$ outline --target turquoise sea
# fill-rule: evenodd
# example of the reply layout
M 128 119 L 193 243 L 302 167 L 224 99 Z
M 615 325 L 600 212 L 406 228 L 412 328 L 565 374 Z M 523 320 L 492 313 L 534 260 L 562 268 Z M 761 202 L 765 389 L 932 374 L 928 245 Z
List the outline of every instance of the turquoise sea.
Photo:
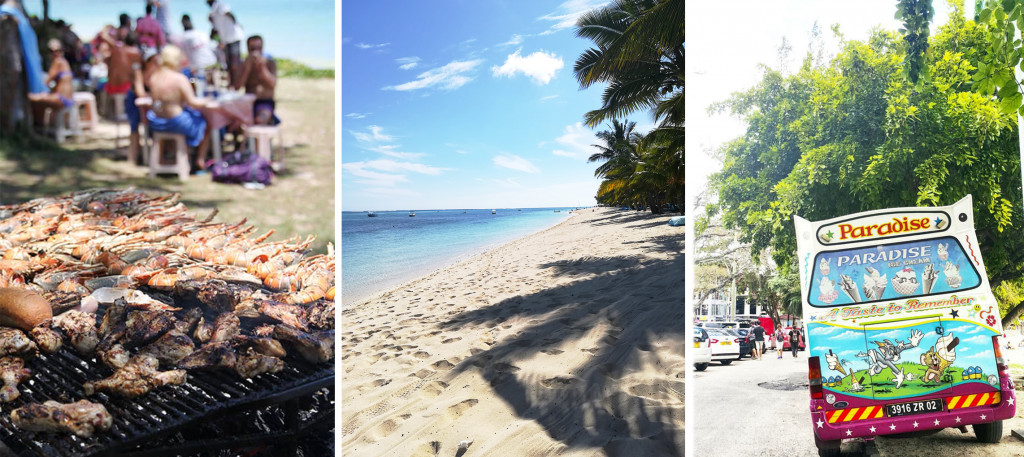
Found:
M 415 217 L 409 217 L 409 211 L 395 211 L 377 212 L 377 217 L 368 217 L 367 212 L 342 212 L 341 254 L 342 258 L 342 304 L 349 304 L 379 291 L 389 289 L 439 268 L 501 244 L 554 225 L 568 217 L 571 208 L 525 208 L 521 209 L 497 209 L 493 215 L 490 209 L 422 210 L 415 211 Z

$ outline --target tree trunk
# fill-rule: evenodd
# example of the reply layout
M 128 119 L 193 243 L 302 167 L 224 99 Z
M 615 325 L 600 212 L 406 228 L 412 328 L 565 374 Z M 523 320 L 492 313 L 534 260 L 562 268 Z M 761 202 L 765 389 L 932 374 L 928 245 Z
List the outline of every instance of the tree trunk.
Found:
M 0 136 L 10 135 L 19 130 L 27 128 L 29 111 L 28 110 L 27 89 L 17 21 L 11 15 L 0 16 Z
M 43 12 L 43 23 L 45 24 L 50 21 L 49 20 L 49 4 L 48 0 L 42 0 Z

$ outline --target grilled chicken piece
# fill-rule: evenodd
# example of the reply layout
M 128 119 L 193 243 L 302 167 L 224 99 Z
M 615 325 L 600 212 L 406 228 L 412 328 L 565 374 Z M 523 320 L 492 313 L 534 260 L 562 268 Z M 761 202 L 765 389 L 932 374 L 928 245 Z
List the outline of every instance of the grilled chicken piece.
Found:
M 252 347 L 248 347 L 245 352 L 237 356 L 235 366 L 235 371 L 241 376 L 245 378 L 250 378 L 263 373 L 275 373 L 281 371 L 284 367 L 284 362 L 280 359 L 276 357 L 268 356 L 258 353 Z
M 269 337 L 263 337 L 243 335 L 237 335 L 232 340 L 233 344 L 239 348 L 252 348 L 258 353 L 269 356 L 282 358 L 288 355 L 283 346 L 279 341 Z
M 193 332 L 203 315 L 201 308 L 190 308 L 181 319 L 177 320 L 174 325 L 174 329 L 182 333 L 187 335 Z
M 236 352 L 229 342 L 207 344 L 197 349 L 187 356 L 178 362 L 178 368 L 185 369 L 210 369 L 223 368 L 232 369 L 235 367 L 237 356 Z
M 214 327 L 210 341 L 212 343 L 222 342 L 231 340 L 231 338 L 239 334 L 240 320 L 234 313 L 227 312 L 219 315 L 214 322 Z
M 308 333 L 288 325 L 278 324 L 275 328 L 274 335 L 279 339 L 291 343 L 304 359 L 313 363 L 321 363 L 333 359 L 334 355 L 334 331 L 330 330 L 313 333 Z
M 127 301 L 123 298 L 117 298 L 106 310 L 103 316 L 99 329 L 99 335 L 103 338 L 124 328 L 127 316 Z
M 0 357 L 0 379 L 5 384 L 0 390 L 0 402 L 9 402 L 15 400 L 20 396 L 20 392 L 17 388 L 18 384 L 31 376 L 32 371 L 24 367 L 24 359 L 17 357 L 8 357 Z
M 62 346 L 63 340 L 62 336 L 51 328 L 52 319 L 47 319 L 34 328 L 30 332 L 30 337 L 34 340 L 41 351 L 46 354 L 52 354 L 58 351 Z
M 186 372 L 182 370 L 158 371 L 159 363 L 158 359 L 149 355 L 140 354 L 131 358 L 127 365 L 115 372 L 112 376 L 102 380 L 86 382 L 83 387 L 86 395 L 91 395 L 100 390 L 114 393 L 127 398 L 134 398 L 142 395 L 157 387 L 170 384 L 183 384 L 186 379 Z
M 152 356 L 158 359 L 160 363 L 166 366 L 174 366 L 182 359 L 190 354 L 195 350 L 195 346 L 192 340 L 186 335 L 176 330 L 171 330 L 152 343 L 142 348 L 138 353 Z
M 80 306 L 82 300 L 82 296 L 72 292 L 52 291 L 42 292 L 43 297 L 47 299 L 51 307 L 53 316 L 56 316 L 65 312 L 71 310 Z
M 205 317 L 201 317 L 197 324 L 196 328 L 193 335 L 195 339 L 201 343 L 209 342 L 212 337 L 214 329 L 214 325 L 211 323 L 206 321 Z
M 289 305 L 278 302 L 268 301 L 262 301 L 259 306 L 260 313 L 272 319 L 303 331 L 308 331 L 308 324 L 305 315 L 305 309 L 297 305 Z
M 126 330 L 125 335 L 126 343 L 131 346 L 142 346 L 150 343 L 154 341 L 173 327 L 175 320 L 170 313 L 162 311 L 140 310 L 131 310 L 128 313 L 125 325 Z
M 96 326 L 96 318 L 95 314 L 72 310 L 53 318 L 52 326 L 62 329 L 69 338 L 72 345 L 79 354 L 84 355 L 91 355 L 99 343 L 99 339 Z
M 274 332 L 274 325 L 265 324 L 255 327 L 253 330 L 253 335 L 260 337 L 271 337 Z
M 118 343 L 107 345 L 101 342 L 96 351 L 100 361 L 113 370 L 117 370 L 126 366 L 130 358 L 130 353 L 125 349 L 123 345 Z
M 38 352 L 38 347 L 24 332 L 18 329 L 4 327 L 0 327 L 0 356 L 13 355 L 25 357 L 35 356 Z
M 312 326 L 321 329 L 335 329 L 335 303 L 333 300 L 319 299 L 312 304 L 307 310 L 307 319 Z
M 70 432 L 80 437 L 87 438 L 92 436 L 95 431 L 103 431 L 109 429 L 112 424 L 112 417 L 103 405 L 83 400 L 74 403 L 62 404 L 51 400 L 42 404 L 36 403 L 31 403 L 15 410 L 10 414 L 15 427 L 25 430 L 47 432 Z
M 212 310 L 218 313 L 230 312 L 234 309 L 236 301 L 235 295 L 226 282 L 218 279 L 212 279 L 203 283 L 198 289 L 196 295 L 198 300 Z

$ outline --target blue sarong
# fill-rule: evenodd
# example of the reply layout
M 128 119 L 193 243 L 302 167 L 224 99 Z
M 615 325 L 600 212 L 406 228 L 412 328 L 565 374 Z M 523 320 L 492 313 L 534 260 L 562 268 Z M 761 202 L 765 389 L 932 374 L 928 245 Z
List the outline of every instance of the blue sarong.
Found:
M 186 138 L 187 144 L 192 147 L 198 146 L 202 140 L 206 130 L 207 122 L 199 111 L 190 107 L 183 107 L 183 112 L 174 118 L 162 118 L 158 116 L 152 111 L 147 112 L 147 119 L 149 123 L 149 129 L 154 132 L 166 132 L 183 134 Z
M 42 62 L 37 45 L 38 47 L 37 37 L 28 20 L 21 11 L 16 8 L 5 5 L 0 5 L 0 15 L 10 15 L 16 18 L 18 22 L 19 35 L 22 47 L 22 53 L 27 76 L 28 87 L 29 93 L 48 93 L 49 91 L 44 83 L 42 68 Z

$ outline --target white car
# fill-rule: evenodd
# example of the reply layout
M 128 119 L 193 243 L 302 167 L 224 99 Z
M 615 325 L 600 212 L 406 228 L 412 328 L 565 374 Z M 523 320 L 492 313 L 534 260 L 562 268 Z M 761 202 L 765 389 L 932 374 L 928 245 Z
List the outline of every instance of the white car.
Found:
M 709 365 L 712 360 L 711 338 L 707 332 L 703 328 L 697 327 L 694 333 L 694 343 L 693 348 L 687 356 L 692 360 L 697 371 L 704 371 Z
M 705 328 L 711 339 L 711 344 L 712 360 L 718 361 L 723 365 L 727 365 L 739 358 L 740 348 L 739 337 L 724 329 L 712 328 Z

